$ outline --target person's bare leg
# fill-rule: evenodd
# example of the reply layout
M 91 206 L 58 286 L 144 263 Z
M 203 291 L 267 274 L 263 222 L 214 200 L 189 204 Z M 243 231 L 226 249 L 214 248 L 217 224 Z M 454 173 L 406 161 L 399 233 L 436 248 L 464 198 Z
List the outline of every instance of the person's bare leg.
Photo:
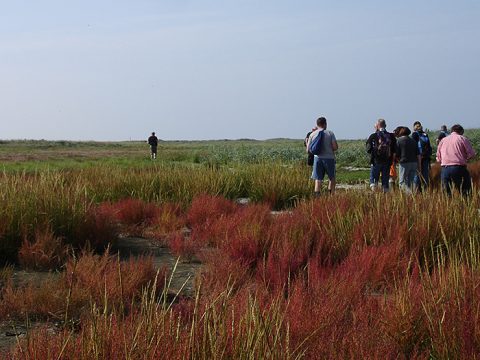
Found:
M 333 180 L 329 180 L 328 189 L 330 193 L 330 194 L 334 194 L 335 193 L 336 179 L 331 179 Z
M 315 180 L 315 190 L 314 190 L 316 194 L 319 194 L 321 192 L 322 186 L 322 180 Z

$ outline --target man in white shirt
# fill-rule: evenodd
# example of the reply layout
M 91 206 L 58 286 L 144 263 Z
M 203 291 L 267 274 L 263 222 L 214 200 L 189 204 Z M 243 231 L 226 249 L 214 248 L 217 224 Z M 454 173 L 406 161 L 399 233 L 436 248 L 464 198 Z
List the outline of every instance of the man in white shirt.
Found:
M 319 153 L 314 156 L 314 161 L 312 174 L 312 178 L 315 182 L 314 194 L 317 198 L 321 192 L 323 180 L 326 172 L 329 179 L 328 188 L 330 195 L 335 192 L 336 179 L 335 158 L 335 153 L 338 149 L 338 145 L 334 133 L 331 131 L 327 130 L 327 121 L 325 117 L 321 117 L 317 119 L 317 128 L 309 137 L 307 143 L 307 152 L 309 151 L 311 143 L 315 137 L 320 135 L 318 133 L 323 132 L 323 137 L 321 141 L 320 149 Z

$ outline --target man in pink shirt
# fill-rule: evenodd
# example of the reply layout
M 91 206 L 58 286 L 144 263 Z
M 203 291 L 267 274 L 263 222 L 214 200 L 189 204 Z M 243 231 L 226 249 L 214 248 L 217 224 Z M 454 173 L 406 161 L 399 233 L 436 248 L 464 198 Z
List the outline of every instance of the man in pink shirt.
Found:
M 441 163 L 442 168 L 441 175 L 442 186 L 449 195 L 451 194 L 451 186 L 452 184 L 465 195 L 469 194 L 471 190 L 471 180 L 470 175 L 467 169 L 467 161 L 476 155 L 474 150 L 471 144 L 467 138 L 463 136 L 464 130 L 462 126 L 457 124 L 451 127 L 451 135 L 450 135 L 442 139 L 438 145 L 437 152 L 437 161 Z

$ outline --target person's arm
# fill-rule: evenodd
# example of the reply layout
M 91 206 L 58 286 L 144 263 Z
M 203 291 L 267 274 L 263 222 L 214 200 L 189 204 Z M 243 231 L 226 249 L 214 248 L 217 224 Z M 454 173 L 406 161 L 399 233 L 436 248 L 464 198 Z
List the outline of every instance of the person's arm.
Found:
M 418 147 L 417 149 L 417 170 L 420 174 L 422 170 L 422 156 L 418 150 Z
M 392 134 L 390 134 L 391 140 L 391 145 L 392 161 L 395 161 L 397 148 L 397 142 L 396 137 Z
M 332 149 L 334 152 L 338 150 L 338 144 L 336 140 L 336 138 L 333 132 L 330 132 L 332 141 L 331 146 L 332 144 Z
M 475 157 L 476 153 L 471 144 L 469 140 L 465 138 L 464 144 L 466 152 L 467 157 L 466 155 L 467 160 L 469 160 Z
M 332 149 L 333 151 L 337 151 L 338 149 L 338 144 L 336 140 L 333 140 L 332 143 Z
M 306 141 L 306 153 L 309 153 L 309 147 L 311 139 L 311 134 Z
M 373 149 L 372 138 L 373 135 L 370 135 L 366 142 L 366 150 L 368 154 L 371 154 Z
M 438 144 L 436 156 L 436 161 L 440 163 L 441 163 L 442 159 L 441 158 L 441 151 L 443 143 L 442 141 Z
M 311 133 L 312 132 L 308 132 L 305 137 L 304 142 L 304 146 L 307 147 L 307 143 L 310 135 Z

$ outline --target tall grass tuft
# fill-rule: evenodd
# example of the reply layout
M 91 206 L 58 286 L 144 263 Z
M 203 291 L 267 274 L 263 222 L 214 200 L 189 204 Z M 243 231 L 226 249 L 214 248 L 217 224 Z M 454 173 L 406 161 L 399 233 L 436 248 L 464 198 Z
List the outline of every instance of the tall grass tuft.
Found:
M 35 270 L 47 270 L 59 268 L 64 264 L 69 254 L 69 247 L 64 246 L 62 238 L 56 237 L 50 229 L 48 227 L 44 228 L 37 228 L 35 231 L 35 236 L 32 242 L 25 236 L 18 254 L 19 263 L 24 268 Z
M 10 283 L 2 291 L 2 300 L 0 304 L 0 319 L 17 319 L 24 320 L 28 319 L 59 320 L 77 320 L 84 315 L 86 310 L 94 306 L 108 313 L 117 310 L 128 311 L 132 305 L 132 301 L 140 299 L 143 289 L 154 282 L 157 272 L 151 258 L 142 258 L 125 262 L 120 262 L 117 257 L 110 256 L 108 252 L 101 256 L 85 252 L 78 259 L 72 258 L 67 262 L 65 271 L 60 275 L 52 275 L 39 283 L 33 281 L 22 287 L 17 287 Z M 163 283 L 167 272 L 163 269 L 158 276 L 159 286 Z M 108 304 L 104 300 L 108 298 Z

